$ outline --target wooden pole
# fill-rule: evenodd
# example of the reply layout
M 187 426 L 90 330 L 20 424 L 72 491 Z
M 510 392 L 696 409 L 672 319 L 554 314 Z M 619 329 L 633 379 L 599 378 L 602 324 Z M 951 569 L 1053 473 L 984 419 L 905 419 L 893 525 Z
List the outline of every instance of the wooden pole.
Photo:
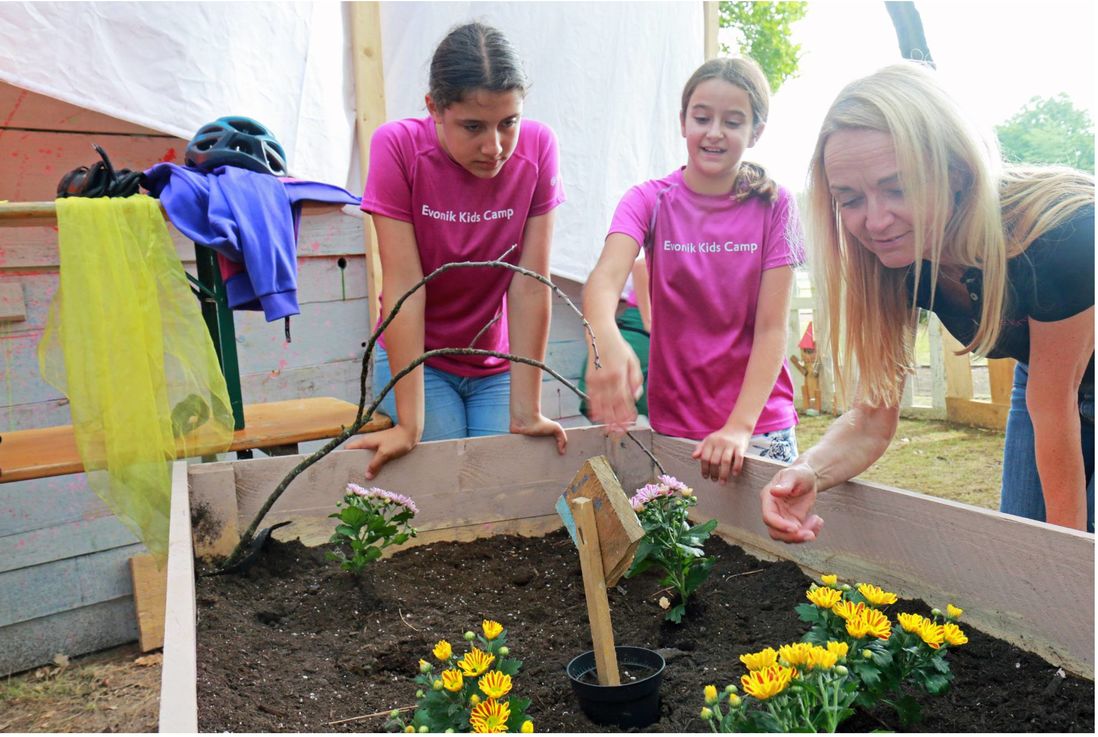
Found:
M 356 132 L 363 185 L 368 175 L 370 141 L 373 133 L 386 119 L 380 14 L 379 2 L 352 2 L 351 7 L 352 55 L 355 86 L 356 118 Z M 368 283 L 367 288 L 371 327 L 377 324 L 380 310 L 381 266 L 376 245 L 377 241 L 371 218 L 366 217 L 364 231 Z
M 713 59 L 718 57 L 720 50 L 718 34 L 719 30 L 719 2 L 711 0 L 705 0 L 703 4 L 704 22 L 704 50 L 705 60 Z
M 572 509 L 576 525 L 580 560 L 596 665 L 598 681 L 600 685 L 620 686 L 620 680 L 606 588 L 602 558 L 594 510 L 591 500 L 585 497 L 575 497 L 572 502 Z

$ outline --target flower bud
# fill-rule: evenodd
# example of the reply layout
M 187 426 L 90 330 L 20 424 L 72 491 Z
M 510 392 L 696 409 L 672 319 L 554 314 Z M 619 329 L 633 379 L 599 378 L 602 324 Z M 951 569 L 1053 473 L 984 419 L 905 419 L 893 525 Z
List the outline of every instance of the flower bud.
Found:
M 700 715 L 703 720 L 708 720 L 712 718 L 713 712 L 707 707 L 703 707 L 700 712 Z
M 469 642 L 472 642 L 476 637 L 475 633 L 471 631 L 466 631 L 463 636 L 464 639 Z
M 848 584 L 846 583 L 842 583 L 844 584 L 840 584 L 838 588 L 842 591 L 847 592 L 851 591 L 852 587 Z
M 393 709 L 389 714 L 390 719 L 395 719 L 399 717 L 400 713 L 400 709 Z
M 437 691 L 443 689 L 443 683 L 441 679 L 435 679 L 432 684 L 432 688 Z
M 452 728 L 448 728 L 443 732 L 446 734 L 450 734 L 455 733 L 455 730 Z
M 742 702 L 741 697 L 736 693 L 728 693 L 728 703 L 730 707 L 735 708 L 739 707 Z
M 718 699 L 718 693 L 715 685 L 706 685 L 704 688 L 704 699 L 706 704 L 711 705 L 715 704 Z
M 941 610 L 937 608 L 933 608 L 931 611 L 932 616 L 936 618 L 938 618 L 942 616 L 942 612 Z
M 525 720 L 522 724 L 520 728 L 520 733 L 533 733 L 534 729 L 533 721 L 529 720 Z
M 868 649 L 863 649 L 861 653 L 863 658 L 868 660 L 872 659 L 873 655 L 872 651 Z
M 406 733 L 415 733 L 415 727 L 412 725 L 407 725 L 404 729 L 405 734 Z
M 680 492 L 683 497 L 689 498 L 694 496 L 694 492 L 691 488 L 688 487 L 683 489 Z
M 481 700 L 478 694 L 475 693 L 471 695 L 469 700 L 471 705 L 474 706 L 478 705 L 481 701 Z
M 419 671 L 424 674 L 428 673 L 433 669 L 430 663 L 420 658 L 419 665 Z
M 424 697 L 425 693 L 422 689 L 420 689 L 416 691 L 416 699 L 420 699 Z
M 510 651 L 507 645 L 499 648 L 498 652 L 499 656 L 503 657 L 507 657 L 509 655 Z
M 737 693 L 738 691 L 737 687 L 733 684 L 728 684 L 723 691 L 726 693 Z
M 834 666 L 833 671 L 837 676 L 843 677 L 847 676 L 849 672 L 846 666 L 840 665 Z
M 430 731 L 428 726 L 426 725 L 421 725 L 419 728 L 418 732 L 421 733 L 427 733 Z

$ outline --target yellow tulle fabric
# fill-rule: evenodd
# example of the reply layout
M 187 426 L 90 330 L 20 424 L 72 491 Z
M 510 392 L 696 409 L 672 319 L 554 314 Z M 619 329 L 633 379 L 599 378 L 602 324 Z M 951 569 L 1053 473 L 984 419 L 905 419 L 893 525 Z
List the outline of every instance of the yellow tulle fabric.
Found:
M 177 456 L 195 456 L 225 451 L 231 442 L 233 424 L 225 382 L 197 301 L 193 295 L 156 200 L 142 194 L 124 198 L 65 198 L 56 200 L 59 231 L 60 281 L 37 352 L 43 378 L 68 396 L 76 442 L 92 489 L 157 558 L 166 558 L 171 487 L 171 463 Z

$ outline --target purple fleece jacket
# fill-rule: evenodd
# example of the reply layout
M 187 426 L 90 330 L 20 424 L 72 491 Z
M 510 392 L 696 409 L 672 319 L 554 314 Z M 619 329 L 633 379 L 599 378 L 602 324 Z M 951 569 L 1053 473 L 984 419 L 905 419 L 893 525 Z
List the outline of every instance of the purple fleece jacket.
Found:
M 301 203 L 305 201 L 358 205 L 359 199 L 340 187 L 311 181 L 284 179 L 231 166 L 216 167 L 210 173 L 169 163 L 159 163 L 145 172 L 145 188 L 161 201 L 173 225 L 196 243 L 212 248 L 227 259 L 243 264 L 244 271 L 225 280 L 230 309 L 262 309 L 268 322 L 299 313 L 296 285 L 297 270 L 296 239 Z

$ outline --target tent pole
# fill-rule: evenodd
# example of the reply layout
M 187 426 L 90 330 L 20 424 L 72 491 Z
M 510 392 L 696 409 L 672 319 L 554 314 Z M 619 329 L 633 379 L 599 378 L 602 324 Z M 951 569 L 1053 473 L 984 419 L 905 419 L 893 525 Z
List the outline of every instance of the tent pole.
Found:
M 351 7 L 352 53 L 355 87 L 356 119 L 356 132 L 363 185 L 368 174 L 370 141 L 373 131 L 386 120 L 381 30 L 379 2 L 352 2 Z M 371 218 L 366 217 L 364 231 L 370 325 L 374 327 L 378 323 L 380 308 L 381 268 L 377 247 L 376 233 Z

